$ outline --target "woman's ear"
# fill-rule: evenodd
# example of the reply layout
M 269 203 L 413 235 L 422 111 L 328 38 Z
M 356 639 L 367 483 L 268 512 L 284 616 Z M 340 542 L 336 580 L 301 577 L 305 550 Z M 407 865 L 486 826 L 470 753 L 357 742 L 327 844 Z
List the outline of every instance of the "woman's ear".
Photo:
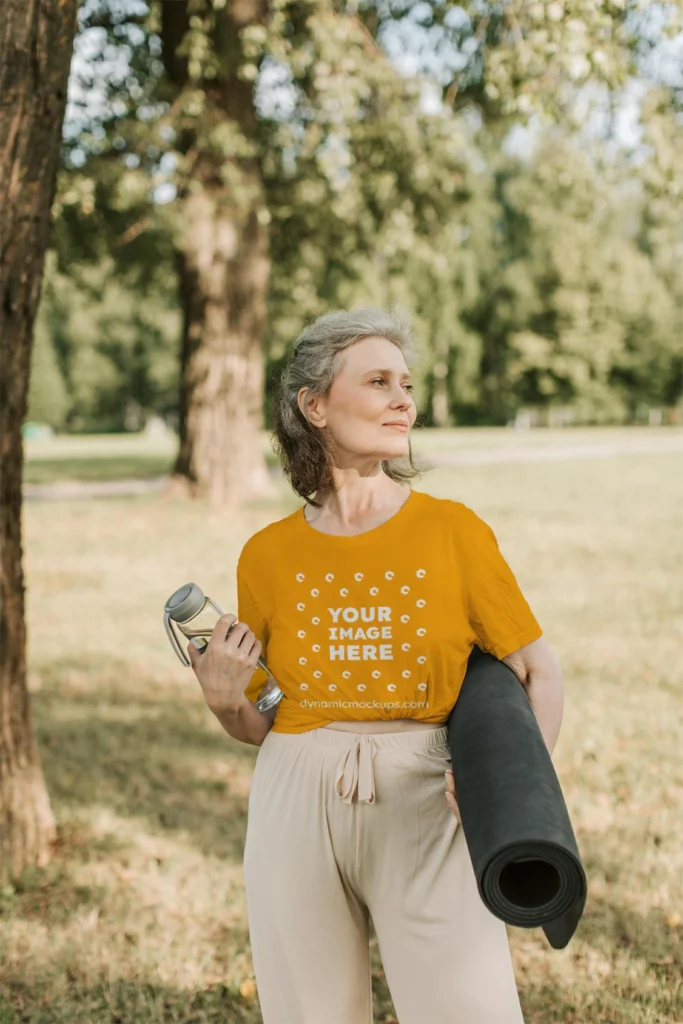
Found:
M 324 414 L 319 407 L 322 400 L 320 396 L 311 396 L 301 397 L 301 392 L 308 391 L 308 388 L 303 388 L 299 394 L 298 399 L 300 409 L 303 415 L 311 425 L 322 429 L 326 424 Z

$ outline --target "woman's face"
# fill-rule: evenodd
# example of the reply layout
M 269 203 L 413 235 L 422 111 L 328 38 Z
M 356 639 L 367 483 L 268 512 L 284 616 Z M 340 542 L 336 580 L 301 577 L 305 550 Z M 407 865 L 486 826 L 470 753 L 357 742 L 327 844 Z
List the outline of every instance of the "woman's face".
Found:
M 312 399 L 306 404 L 306 389 L 302 388 L 298 396 L 300 408 L 306 407 L 306 414 L 313 425 L 324 430 L 338 464 L 344 465 L 347 456 L 366 456 L 373 461 L 397 458 L 407 453 L 409 448 L 408 436 L 418 414 L 411 395 L 412 384 L 410 373 L 401 350 L 385 338 L 377 336 L 361 339 L 345 349 L 341 355 L 342 365 L 326 397 Z M 403 430 L 388 425 L 392 420 L 408 424 L 407 429 Z

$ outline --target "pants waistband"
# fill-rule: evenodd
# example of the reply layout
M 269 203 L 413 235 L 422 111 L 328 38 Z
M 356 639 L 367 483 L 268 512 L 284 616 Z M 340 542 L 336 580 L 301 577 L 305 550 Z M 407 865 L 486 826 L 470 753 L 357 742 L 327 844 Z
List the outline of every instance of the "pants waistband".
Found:
M 336 748 L 342 752 L 335 771 L 335 790 L 342 801 L 351 804 L 356 791 L 358 802 L 375 803 L 373 760 L 378 751 L 416 751 L 448 743 L 448 730 L 446 725 L 438 728 L 403 732 L 379 733 L 351 733 L 339 730 L 330 730 L 320 727 L 307 732 L 294 734 L 270 732 L 267 737 L 269 744 L 295 747 L 299 745 L 307 745 Z

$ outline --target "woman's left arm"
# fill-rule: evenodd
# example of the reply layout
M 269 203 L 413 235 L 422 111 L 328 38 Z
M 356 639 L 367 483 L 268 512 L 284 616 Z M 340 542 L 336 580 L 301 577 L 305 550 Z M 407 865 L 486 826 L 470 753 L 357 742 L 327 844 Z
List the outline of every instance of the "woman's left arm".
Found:
M 525 688 L 542 735 L 551 756 L 559 735 L 563 712 L 564 689 L 563 676 L 559 662 L 554 652 L 545 639 L 541 637 L 499 660 L 510 667 Z M 446 803 L 460 823 L 460 815 L 454 783 L 453 771 L 450 767 L 445 773 Z
M 540 638 L 501 659 L 515 673 L 525 689 L 547 747 L 551 755 L 558 739 L 563 715 L 564 693 L 563 673 L 559 662 L 553 650 L 544 638 Z

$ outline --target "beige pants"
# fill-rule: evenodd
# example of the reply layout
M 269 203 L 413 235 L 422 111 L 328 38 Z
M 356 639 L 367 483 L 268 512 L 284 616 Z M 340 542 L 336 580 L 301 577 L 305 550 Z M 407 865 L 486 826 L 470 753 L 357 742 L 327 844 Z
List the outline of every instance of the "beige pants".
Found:
M 523 1024 L 506 929 L 481 901 L 463 831 L 446 803 L 444 773 L 450 762 L 446 727 L 435 730 L 358 734 L 320 728 L 301 734 L 269 733 L 259 751 L 250 792 L 244 866 L 251 949 L 264 1024 L 373 1024 L 368 922 L 371 917 L 399 1024 Z

